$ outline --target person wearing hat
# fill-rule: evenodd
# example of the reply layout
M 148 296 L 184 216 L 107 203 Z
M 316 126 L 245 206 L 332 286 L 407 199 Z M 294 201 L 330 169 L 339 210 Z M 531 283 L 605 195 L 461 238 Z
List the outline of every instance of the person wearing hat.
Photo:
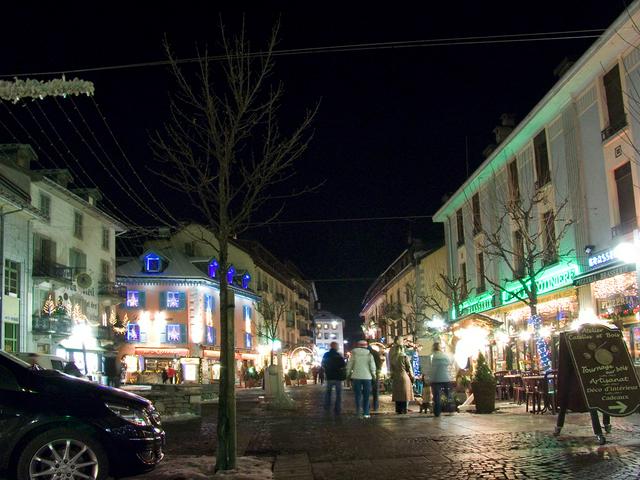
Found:
M 351 355 L 347 364 L 347 378 L 351 379 L 355 397 L 356 415 L 362 414 L 364 418 L 370 418 L 370 404 L 369 397 L 371 393 L 372 380 L 376 379 L 376 367 L 374 359 L 368 348 L 368 344 L 366 340 L 361 340 L 356 343 L 356 347 L 351 351 Z
M 408 403 L 413 400 L 413 383 L 414 379 L 412 369 L 408 359 L 405 353 L 404 347 L 399 337 L 396 337 L 393 345 L 390 351 L 390 365 L 392 384 L 392 399 L 395 403 L 396 409 L 396 413 L 405 415 L 408 411 Z

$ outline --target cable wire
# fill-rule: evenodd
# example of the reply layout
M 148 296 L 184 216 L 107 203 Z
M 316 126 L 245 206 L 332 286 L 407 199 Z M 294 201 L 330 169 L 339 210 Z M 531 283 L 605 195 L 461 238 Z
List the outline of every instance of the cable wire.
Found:
M 563 31 L 515 34 L 441 38 L 409 41 L 377 42 L 291 49 L 274 50 L 269 55 L 276 56 L 286 56 L 325 53 L 335 53 L 362 51 L 428 47 L 512 43 L 599 38 L 605 29 L 583 29 Z M 163 66 L 171 64 L 170 60 L 153 61 L 62 70 L 53 71 L 4 74 L 0 74 L 0 78 L 12 77 L 56 75 L 128 69 L 137 68 Z M 199 57 L 188 58 L 174 60 L 178 64 L 195 63 L 201 61 Z M 244 55 L 249 58 L 267 56 L 269 52 L 260 51 Z M 218 61 L 228 59 L 226 55 L 206 57 L 210 61 Z

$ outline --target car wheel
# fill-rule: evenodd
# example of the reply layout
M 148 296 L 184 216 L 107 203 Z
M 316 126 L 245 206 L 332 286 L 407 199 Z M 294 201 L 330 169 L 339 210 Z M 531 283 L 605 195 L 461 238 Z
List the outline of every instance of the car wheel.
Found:
M 69 429 L 56 429 L 45 432 L 36 437 L 27 444 L 19 458 L 17 466 L 17 479 L 22 480 L 105 480 L 108 475 L 108 461 L 105 451 L 95 439 L 86 434 Z

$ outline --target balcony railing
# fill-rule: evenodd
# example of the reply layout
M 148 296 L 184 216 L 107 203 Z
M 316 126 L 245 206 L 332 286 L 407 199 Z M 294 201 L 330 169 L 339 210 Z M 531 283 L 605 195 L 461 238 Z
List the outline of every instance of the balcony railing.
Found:
M 612 238 L 626 234 L 632 232 L 637 226 L 637 218 L 633 218 L 611 228 L 612 234 Z
M 613 122 L 603 130 L 601 132 L 601 139 L 603 142 L 613 136 L 623 128 L 627 126 L 626 113 L 625 115 Z
M 32 277 L 60 280 L 71 282 L 73 277 L 73 268 L 71 267 L 53 262 L 38 261 L 34 261 Z
M 115 283 L 107 282 L 100 282 L 98 285 L 98 295 L 105 297 L 110 297 L 122 299 L 126 299 L 126 286 L 120 285 Z
M 33 316 L 32 330 L 34 334 L 48 334 L 66 336 L 71 335 L 72 331 L 72 320 L 66 317 Z

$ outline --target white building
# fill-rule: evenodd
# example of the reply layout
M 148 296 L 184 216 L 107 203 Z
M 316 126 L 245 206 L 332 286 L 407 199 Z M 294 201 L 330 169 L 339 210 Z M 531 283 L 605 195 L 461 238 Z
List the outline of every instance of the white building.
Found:
M 556 84 L 511 132 L 507 124 L 496 129 L 498 145 L 482 164 L 434 216 L 434 221 L 444 223 L 450 273 L 469 282 L 468 297 L 459 305 L 462 317 L 487 316 L 502 322 L 505 332 L 514 339 L 527 328 L 528 309 L 511 294 L 492 288 L 485 275 L 514 293 L 521 288 L 517 277 L 504 263 L 487 258 L 480 249 L 482 225 L 494 230 L 504 221 L 504 243 L 513 253 L 523 248 L 514 227 L 500 216 L 499 200 L 507 196 L 529 195 L 540 190 L 545 199 L 534 212 L 530 229 L 545 232 L 539 239 L 545 252 L 568 219 L 572 222 L 556 253 L 549 250 L 545 272 L 538 277 L 539 311 L 546 326 L 552 329 L 562 329 L 583 310 L 593 309 L 599 317 L 614 319 L 622 327 L 636 361 L 640 364 L 640 327 L 634 314 L 638 306 L 636 268 L 613 253 L 620 244 L 638 243 L 638 213 L 640 209 L 640 165 L 638 151 L 640 144 L 640 119 L 638 112 L 640 97 L 640 45 L 640 3 L 636 0 L 562 76 Z M 494 352 L 497 368 L 504 368 L 502 350 L 498 345 Z M 573 251 L 560 259 L 559 253 Z M 567 206 L 557 215 L 564 201 Z
M 338 351 L 344 355 L 344 319 L 328 311 L 321 310 L 315 313 L 313 319 L 315 326 L 315 344 L 319 358 L 330 349 L 330 344 L 334 341 L 338 343 Z
M 75 361 L 79 368 L 87 374 L 96 377 L 105 370 L 104 360 L 105 348 L 112 344 L 109 320 L 116 304 L 124 299 L 124 291 L 115 285 L 115 234 L 124 231 L 123 225 L 98 207 L 101 196 L 96 189 L 68 189 L 72 176 L 67 170 L 31 170 L 31 163 L 37 157 L 29 145 L 10 144 L 1 146 L 2 172 L 13 172 L 14 178 L 20 178 L 30 203 L 23 211 L 33 214 L 27 225 L 15 223 L 11 229 L 6 228 L 5 289 L 11 297 L 4 304 L 3 318 L 10 324 L 17 307 L 21 321 L 20 339 L 17 343 L 7 335 L 3 343 L 24 351 L 56 354 Z M 6 332 L 11 333 L 12 327 L 5 327 Z M 17 216 L 6 221 L 19 221 Z M 17 283 L 20 294 L 15 293 Z

